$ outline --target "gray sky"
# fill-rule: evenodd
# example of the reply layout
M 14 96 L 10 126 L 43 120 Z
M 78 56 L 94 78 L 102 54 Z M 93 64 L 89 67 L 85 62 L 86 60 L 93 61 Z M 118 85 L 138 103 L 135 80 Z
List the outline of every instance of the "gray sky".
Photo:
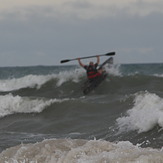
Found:
M 99 54 L 104 54 L 111 51 L 116 51 L 115 61 L 118 63 L 138 63 L 163 62 L 163 9 L 163 0 L 13 0 L 1 0 L 0 11 L 0 66 L 18 66 L 41 65 L 60 65 L 60 60 Z M 77 62 L 69 62 L 69 64 L 77 64 Z

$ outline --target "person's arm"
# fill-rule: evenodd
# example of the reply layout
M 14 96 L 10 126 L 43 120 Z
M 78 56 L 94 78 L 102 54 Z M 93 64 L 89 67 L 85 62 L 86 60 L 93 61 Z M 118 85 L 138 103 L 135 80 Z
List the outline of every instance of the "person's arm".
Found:
M 78 62 L 80 66 L 84 68 L 86 66 L 81 62 L 80 58 L 78 58 Z
M 98 66 L 100 62 L 100 57 L 98 55 L 97 57 L 97 62 Z

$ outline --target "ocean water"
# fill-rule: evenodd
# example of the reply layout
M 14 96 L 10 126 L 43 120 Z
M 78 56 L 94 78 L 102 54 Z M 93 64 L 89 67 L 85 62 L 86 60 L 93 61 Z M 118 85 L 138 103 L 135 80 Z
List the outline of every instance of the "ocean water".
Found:
M 23 67 L 0 67 L 0 163 L 163 163 L 163 64 L 123 64 L 114 66 L 105 68 L 109 74 L 106 80 L 93 91 L 89 94 L 85 96 L 82 92 L 82 86 L 86 79 L 85 70 L 77 66 L 45 66 Z

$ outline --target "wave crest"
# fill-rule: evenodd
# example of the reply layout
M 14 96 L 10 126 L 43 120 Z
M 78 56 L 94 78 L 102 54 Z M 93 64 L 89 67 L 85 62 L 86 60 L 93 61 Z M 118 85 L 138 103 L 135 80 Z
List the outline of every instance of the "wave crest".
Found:
M 122 117 L 117 119 L 117 122 L 120 128 L 120 130 L 138 130 L 138 132 L 145 132 L 151 130 L 154 126 L 158 125 L 163 128 L 163 99 L 156 95 L 157 94 L 150 93 L 146 91 L 145 93 L 137 93 L 134 101 L 134 105 L 133 108 L 127 111 L 127 116 Z
M 43 111 L 43 110 L 49 106 L 54 103 L 59 103 L 67 100 L 69 99 L 48 99 L 50 100 L 42 99 L 36 99 L 24 98 L 17 95 L 18 96 L 13 96 L 12 94 L 8 94 L 4 96 L 0 96 L 0 117 L 2 117 L 16 113 L 39 113 Z

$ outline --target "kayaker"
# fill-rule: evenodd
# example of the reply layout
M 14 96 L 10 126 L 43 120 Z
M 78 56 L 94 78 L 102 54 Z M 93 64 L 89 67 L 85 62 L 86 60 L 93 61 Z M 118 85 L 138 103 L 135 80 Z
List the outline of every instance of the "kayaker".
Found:
M 102 69 L 98 70 L 97 68 L 100 62 L 100 57 L 99 56 L 95 56 L 97 57 L 97 61 L 94 65 L 94 62 L 90 61 L 89 64 L 90 65 L 84 65 L 81 61 L 79 57 L 78 59 L 79 65 L 85 69 L 86 70 L 88 79 L 91 81 L 98 77 L 102 75 Z

